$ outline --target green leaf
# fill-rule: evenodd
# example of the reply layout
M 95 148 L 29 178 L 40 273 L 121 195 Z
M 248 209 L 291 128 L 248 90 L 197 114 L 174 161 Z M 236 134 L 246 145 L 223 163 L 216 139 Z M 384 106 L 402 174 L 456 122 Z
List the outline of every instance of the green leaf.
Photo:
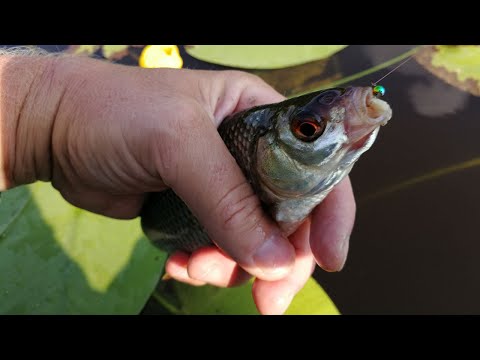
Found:
M 174 289 L 180 304 L 178 313 L 185 314 L 242 314 L 246 315 L 251 314 L 258 314 L 251 295 L 251 290 L 252 284 L 248 283 L 242 286 L 227 288 L 220 288 L 208 285 L 197 287 L 181 283 L 175 281 Z
M 326 293 L 314 279 L 310 278 L 309 280 L 301 291 L 294 299 L 286 312 L 287 315 L 301 315 L 305 314 L 318 315 L 340 315 L 338 310 L 330 298 Z
M 219 45 L 193 45 L 184 47 L 188 54 L 200 60 L 226 66 L 249 69 L 275 69 L 299 65 L 316 60 L 324 59 L 345 48 L 348 45 L 229 45 L 225 46 Z
M 110 61 L 118 60 L 128 55 L 128 51 L 129 45 L 104 45 L 103 44 L 102 49 L 103 56 L 107 59 L 112 60 Z
M 16 188 L 3 193 L 0 208 L 0 293 L 0 314 L 136 314 L 140 312 L 157 282 L 167 256 L 158 250 L 142 235 L 138 219 L 129 221 L 115 220 L 81 210 L 67 203 L 50 184 L 40 183 Z
M 441 79 L 453 86 L 477 96 L 480 96 L 480 46 L 476 45 L 437 45 L 435 46 L 426 46 L 415 55 L 416 60 L 428 70 Z
M 207 286 L 196 287 L 177 282 L 174 282 L 174 287 L 175 293 L 178 299 L 178 304 L 171 304 L 171 300 L 164 300 L 172 306 L 176 307 L 175 313 L 184 314 L 238 314 L 249 315 L 259 314 L 254 303 L 252 296 L 252 281 L 242 286 L 230 288 L 219 288 L 206 285 Z M 294 314 L 300 315 L 307 314 L 323 314 L 327 315 L 339 314 L 337 309 L 329 297 L 313 278 L 310 278 L 305 286 L 295 297 L 286 313 L 291 315 Z M 157 293 L 157 297 L 162 295 Z
M 69 53 L 77 55 L 86 55 L 90 56 L 94 54 L 100 47 L 100 45 L 70 45 L 66 52 Z

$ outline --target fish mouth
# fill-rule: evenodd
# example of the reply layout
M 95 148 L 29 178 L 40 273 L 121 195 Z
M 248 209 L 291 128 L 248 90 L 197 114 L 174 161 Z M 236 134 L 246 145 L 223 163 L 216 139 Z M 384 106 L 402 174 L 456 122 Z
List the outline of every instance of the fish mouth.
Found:
M 374 95 L 371 87 L 364 87 L 360 88 L 356 88 L 353 94 L 353 104 L 350 108 L 351 115 L 345 125 L 345 129 L 351 145 L 357 148 L 361 147 L 364 143 L 368 142 L 368 137 L 374 130 L 380 126 L 386 125 L 392 116 L 392 110 L 388 103 Z
M 368 124 L 373 125 L 386 125 L 392 116 L 392 111 L 388 103 L 375 96 L 371 88 L 367 87 L 368 88 L 363 88 L 360 94 L 361 98 L 360 100 L 360 104 L 364 104 L 364 119 Z

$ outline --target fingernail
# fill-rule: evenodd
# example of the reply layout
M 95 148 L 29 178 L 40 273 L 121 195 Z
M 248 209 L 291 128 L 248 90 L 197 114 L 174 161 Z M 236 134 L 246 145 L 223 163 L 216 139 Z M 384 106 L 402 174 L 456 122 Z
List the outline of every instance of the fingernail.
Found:
M 253 257 L 254 262 L 261 272 L 268 276 L 277 276 L 286 275 L 289 271 L 294 261 L 294 248 L 288 241 L 288 240 L 280 235 L 276 235 L 269 238 L 258 248 Z
M 166 281 L 172 279 L 172 277 L 167 273 L 166 273 L 162 276 L 161 280 L 164 281 Z

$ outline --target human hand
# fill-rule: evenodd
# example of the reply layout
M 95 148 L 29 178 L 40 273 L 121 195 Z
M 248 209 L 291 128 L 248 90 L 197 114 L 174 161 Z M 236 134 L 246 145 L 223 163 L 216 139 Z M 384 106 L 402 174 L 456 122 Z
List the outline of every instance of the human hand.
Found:
M 347 177 L 336 186 L 319 206 L 315 209 L 307 220 L 289 237 L 290 243 L 294 246 L 295 256 L 295 262 L 287 276 L 281 279 L 273 281 L 263 280 L 260 276 L 255 279 L 253 290 L 253 297 L 259 311 L 263 314 L 281 314 L 287 309 L 295 294 L 301 290 L 313 272 L 316 264 L 325 270 L 331 272 L 340 271 L 343 267 L 347 257 L 349 245 L 349 240 L 355 217 L 355 202 L 349 178 Z M 192 254 L 177 251 L 167 260 L 166 271 L 174 279 L 193 285 L 200 285 L 209 284 L 221 287 L 228 287 L 241 284 L 250 278 L 249 274 L 242 270 L 233 259 L 217 248 L 208 247 L 197 250 Z
M 14 159 L 28 159 L 21 165 L 15 161 L 5 174 L 5 183 L 11 186 L 39 180 L 50 180 L 69 202 L 84 209 L 116 218 L 131 218 L 137 216 L 147 193 L 172 188 L 186 203 L 204 226 L 212 239 L 221 248 L 203 248 L 191 254 L 176 252 L 166 263 L 166 272 L 175 279 L 196 285 L 208 283 L 218 286 L 234 286 L 245 281 L 252 275 L 256 277 L 252 294 L 260 312 L 266 314 L 282 313 L 313 272 L 315 262 L 328 271 L 341 270 L 348 250 L 348 238 L 354 221 L 355 205 L 348 178 L 338 185 L 308 219 L 288 240 L 281 236 L 277 226 L 262 211 L 258 200 L 215 129 L 228 114 L 256 105 L 281 101 L 283 97 L 258 78 L 241 72 L 216 72 L 162 69 L 143 69 L 110 64 L 85 58 L 47 59 L 39 79 L 34 78 L 34 85 L 23 104 L 24 111 L 18 112 L 14 154 L 7 154 Z

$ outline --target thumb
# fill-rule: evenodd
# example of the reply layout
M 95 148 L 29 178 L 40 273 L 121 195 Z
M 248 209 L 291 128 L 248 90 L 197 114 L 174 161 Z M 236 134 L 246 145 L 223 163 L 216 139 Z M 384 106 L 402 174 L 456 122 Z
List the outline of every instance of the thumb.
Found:
M 218 133 L 215 126 L 205 110 L 199 107 L 185 111 L 191 112 L 188 135 L 182 137 L 182 146 L 175 146 L 166 153 L 175 154 L 175 166 L 170 166 L 169 173 L 175 173 L 174 178 L 167 181 L 174 191 L 184 201 L 207 231 L 211 239 L 243 268 L 254 276 L 264 280 L 277 280 L 287 275 L 293 265 L 295 253 L 294 248 L 282 234 L 277 226 L 263 211 L 259 200 Z

